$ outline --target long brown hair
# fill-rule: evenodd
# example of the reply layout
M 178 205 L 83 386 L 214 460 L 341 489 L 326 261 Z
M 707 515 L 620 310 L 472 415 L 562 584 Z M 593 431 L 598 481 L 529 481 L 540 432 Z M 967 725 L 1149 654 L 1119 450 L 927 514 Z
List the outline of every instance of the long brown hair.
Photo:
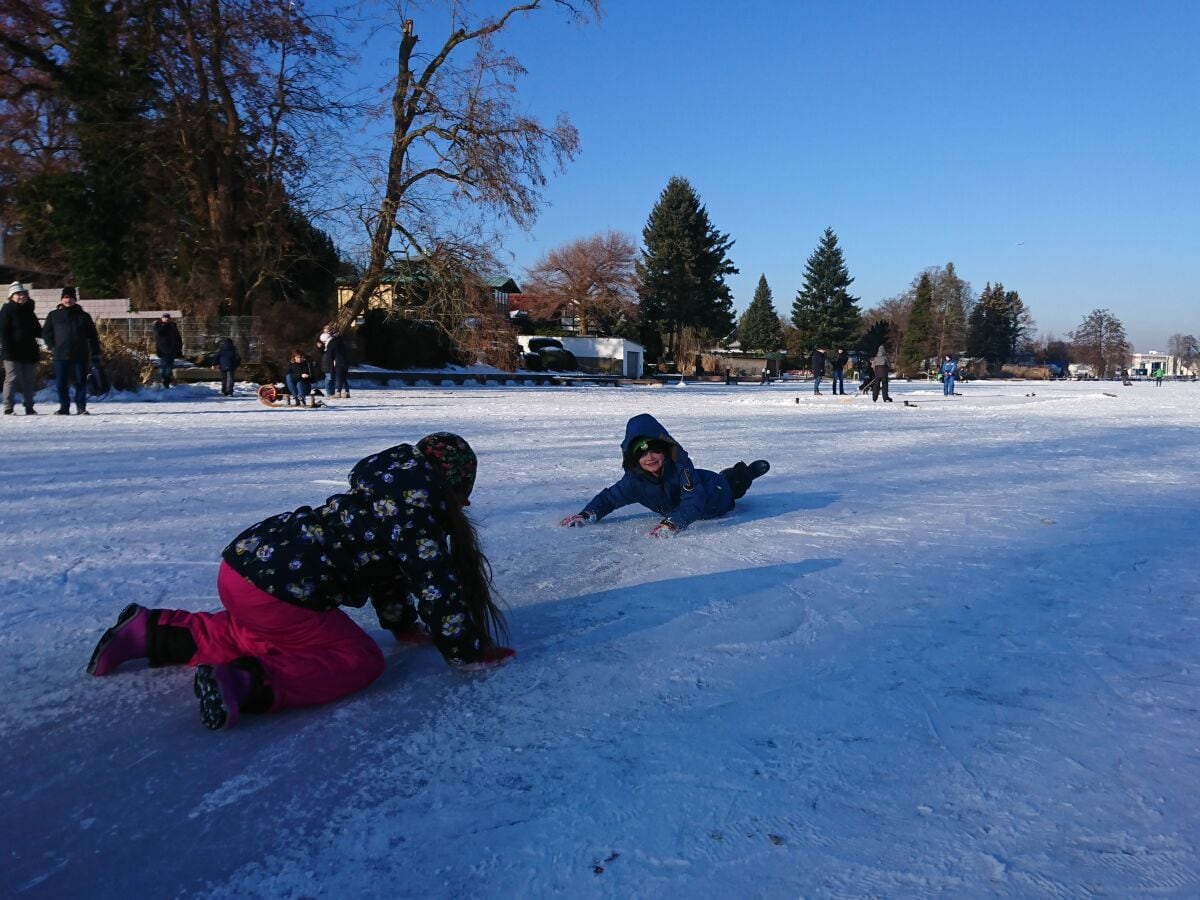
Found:
M 461 504 L 449 493 L 442 518 L 449 541 L 450 557 L 463 588 L 469 616 L 476 627 L 486 632 L 494 643 L 503 643 L 508 637 L 506 621 L 494 598 L 495 589 L 490 564 L 480 547 L 477 533 Z

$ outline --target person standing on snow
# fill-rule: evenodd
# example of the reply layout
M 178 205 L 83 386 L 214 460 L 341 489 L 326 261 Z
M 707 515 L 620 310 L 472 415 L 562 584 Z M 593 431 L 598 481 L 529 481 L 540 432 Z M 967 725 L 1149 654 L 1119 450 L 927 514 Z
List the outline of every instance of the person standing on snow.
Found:
M 452 667 L 468 672 L 501 665 L 515 654 L 497 641 L 507 634 L 503 617 L 494 600 L 490 567 L 465 511 L 476 475 L 476 455 L 463 437 L 441 431 L 422 438 L 416 445 L 400 444 L 359 461 L 349 474 L 350 491 L 332 496 L 319 508 L 304 507 L 266 519 L 242 532 L 224 551 L 216 582 L 223 611 L 208 614 L 128 605 L 98 642 L 86 671 L 104 677 L 129 660 L 147 659 L 150 666 L 185 665 L 195 667 L 194 689 L 204 726 L 217 731 L 235 726 L 241 713 L 264 713 L 330 702 L 367 687 L 383 673 L 385 660 L 376 642 L 339 607 L 361 607 L 370 600 L 382 626 L 404 644 L 433 643 Z
M 15 282 L 8 288 L 8 300 L 0 309 L 0 358 L 3 362 L 4 375 L 3 390 L 3 413 L 13 415 L 16 393 L 20 391 L 26 415 L 35 415 L 34 402 L 37 365 L 40 355 L 37 339 L 42 335 L 42 327 L 38 320 L 27 288 L 23 283 Z
M 649 532 L 652 537 L 670 537 L 696 520 L 719 517 L 732 509 L 736 500 L 744 496 L 753 481 L 771 468 L 766 460 L 757 460 L 748 465 L 742 462 L 719 473 L 695 468 L 686 452 L 654 417 L 647 413 L 629 419 L 621 446 L 624 475 L 619 481 L 597 494 L 580 513 L 564 518 L 559 525 L 566 527 L 579 527 L 599 520 L 618 508 L 637 502 L 665 518 Z
M 241 363 L 241 358 L 232 339 L 226 338 L 221 341 L 216 354 L 216 362 L 222 377 L 222 387 L 221 392 L 223 396 L 233 396 L 236 379 L 236 371 Z
M 348 399 L 350 395 L 347 375 L 348 369 L 348 360 L 344 340 L 335 324 L 330 324 L 319 340 L 322 350 L 322 368 L 326 377 L 325 390 L 328 397 L 344 398 Z
M 871 360 L 873 376 L 871 380 L 860 387 L 860 392 L 866 393 L 870 389 L 873 402 L 877 402 L 881 391 L 885 402 L 892 402 L 889 393 L 888 385 L 890 362 L 885 345 L 880 345 L 876 354 Z
M 849 361 L 849 353 L 842 347 L 838 347 L 834 358 L 831 363 L 832 371 L 831 389 L 833 394 L 838 395 L 845 395 L 844 384 L 844 370 Z
M 156 352 L 160 362 L 160 372 L 162 385 L 164 389 L 172 387 L 172 376 L 175 360 L 182 355 L 183 349 L 182 337 L 177 325 L 173 322 L 170 312 L 163 312 L 159 321 L 155 323 L 153 328 Z
M 954 396 L 954 391 L 955 380 L 958 370 L 958 365 L 950 355 L 945 355 L 943 363 L 940 368 L 943 380 L 944 396 Z
M 824 348 L 818 348 L 812 351 L 810 358 L 810 368 L 813 374 L 814 386 L 814 395 L 820 395 L 821 393 L 819 389 L 822 377 L 824 376 L 827 359 Z
M 89 361 L 101 353 L 98 333 L 92 317 L 78 305 L 75 287 L 64 287 L 59 306 L 47 315 L 42 331 L 43 342 L 52 353 L 59 405 L 55 415 L 70 415 L 70 382 L 75 382 L 76 415 L 87 415 L 87 371 Z

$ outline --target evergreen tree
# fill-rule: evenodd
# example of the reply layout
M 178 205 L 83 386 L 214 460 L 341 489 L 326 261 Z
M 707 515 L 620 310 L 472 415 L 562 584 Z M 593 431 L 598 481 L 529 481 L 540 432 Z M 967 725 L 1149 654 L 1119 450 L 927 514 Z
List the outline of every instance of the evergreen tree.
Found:
M 946 354 L 958 354 L 964 349 L 967 335 L 968 311 L 972 304 L 972 291 L 969 283 L 958 277 L 953 262 L 948 262 L 944 268 L 936 269 L 931 273 L 933 288 L 933 332 L 936 337 L 934 352 L 939 359 Z
M 995 371 L 1012 359 L 1015 354 L 1025 343 L 1034 326 L 1032 319 L 1018 293 L 1014 291 L 1006 291 L 1000 282 L 993 286 L 989 281 L 970 315 L 968 325 L 967 348 L 969 355 L 984 358 L 990 371 Z
M 908 325 L 901 342 L 897 367 L 901 375 L 910 378 L 923 372 L 927 360 L 932 356 L 932 345 L 937 336 L 933 332 L 933 284 L 929 272 L 924 272 L 918 283 L 909 317 Z
M 690 328 L 715 336 L 725 336 L 734 328 L 734 319 L 731 291 L 723 279 L 738 272 L 727 255 L 734 242 L 714 228 L 694 189 L 685 178 L 672 177 L 652 210 L 643 233 L 644 248 L 637 268 L 641 286 L 639 292 L 643 329 L 643 341 L 649 351 L 661 348 L 673 356 L 678 352 L 684 329 Z
M 863 333 L 856 346 L 857 351 L 872 358 L 881 346 L 887 347 L 895 330 L 892 321 L 886 318 L 875 320 Z
M 764 275 L 761 275 L 751 302 L 738 324 L 738 340 L 743 351 L 752 350 L 771 352 L 779 349 L 782 344 L 782 330 L 778 314 L 773 305 L 772 294 Z
M 859 298 L 849 295 L 848 288 L 854 279 L 850 277 L 835 232 L 827 226 L 818 246 L 809 257 L 806 264 L 804 284 L 793 303 L 792 319 L 810 348 L 821 346 L 828 347 L 847 346 L 861 328 L 861 315 L 857 305 Z

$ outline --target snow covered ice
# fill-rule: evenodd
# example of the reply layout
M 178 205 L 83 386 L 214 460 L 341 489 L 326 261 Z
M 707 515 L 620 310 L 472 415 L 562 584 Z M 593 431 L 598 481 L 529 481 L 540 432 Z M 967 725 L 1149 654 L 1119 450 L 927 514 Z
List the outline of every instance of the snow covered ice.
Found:
M 939 384 L 893 383 L 894 404 L 812 394 L 807 385 L 666 388 L 354 388 L 354 398 L 319 411 L 261 407 L 244 384 L 232 400 L 203 385 L 92 404 L 90 419 L 10 416 L 0 423 L 5 475 L 0 485 L 2 853 L 4 894 L 15 897 L 396 897 L 1195 896 L 1200 893 L 1200 565 L 1196 544 L 1200 526 L 1200 384 L 971 383 L 944 399 Z M 243 719 L 236 731 L 210 734 L 200 723 L 189 670 L 129 666 L 103 680 L 83 673 L 94 643 L 126 603 L 213 609 L 219 552 L 236 533 L 261 518 L 337 493 L 353 463 L 370 452 L 444 428 L 466 435 L 480 455 L 480 473 L 471 508 L 505 600 L 517 658 L 509 667 L 469 677 L 449 670 L 434 649 L 399 647 L 366 609 L 351 612 L 385 648 L 388 670 L 369 690 L 327 707 Z M 657 517 L 632 506 L 587 529 L 555 525 L 619 475 L 618 446 L 628 416 L 652 412 L 706 469 L 765 456 L 773 465 L 728 518 L 700 522 L 670 541 L 646 538 Z

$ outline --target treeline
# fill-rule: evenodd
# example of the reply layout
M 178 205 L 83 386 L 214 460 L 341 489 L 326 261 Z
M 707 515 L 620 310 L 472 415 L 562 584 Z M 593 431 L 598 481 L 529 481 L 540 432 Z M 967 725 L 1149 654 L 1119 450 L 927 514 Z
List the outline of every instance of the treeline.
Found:
M 672 178 L 653 209 L 643 232 L 643 248 L 634 265 L 633 285 L 640 303 L 640 336 L 651 361 L 661 355 L 680 358 L 697 349 L 736 340 L 743 351 L 773 354 L 784 350 L 790 359 L 804 361 L 814 348 L 842 348 L 872 355 L 881 345 L 887 348 L 900 375 L 910 377 L 927 373 L 946 355 L 976 361 L 978 374 L 995 373 L 1014 361 L 1065 368 L 1072 362 L 1088 363 L 1099 373 L 1113 373 L 1128 364 L 1131 348 L 1120 320 L 1107 309 L 1093 310 L 1062 341 L 1053 335 L 1037 337 L 1035 318 L 1017 291 L 990 280 L 978 295 L 951 263 L 919 271 L 906 290 L 865 311 L 850 290 L 853 280 L 834 229 L 827 227 L 808 259 L 788 317 L 779 315 L 766 276 L 760 276 L 751 302 L 733 329 L 732 299 L 724 277 L 738 272 L 729 255 L 734 241 L 714 226 L 693 187 L 683 178 Z M 1177 334 L 1171 338 L 1171 353 L 1189 361 L 1197 357 L 1195 337 Z
M 300 3 L 130 0 L 121 3 L 12 1 L 6 2 L 0 47 L 0 118 L 6 138 L 0 150 L 0 214 L 7 225 L 7 261 L 41 271 L 67 274 L 94 295 L 128 295 L 144 305 L 169 303 L 195 313 L 246 314 L 257 302 L 286 300 L 313 306 L 328 305 L 340 264 L 333 241 L 313 224 L 303 196 L 314 157 L 312 151 L 343 110 L 324 94 L 334 57 L 333 39 Z

